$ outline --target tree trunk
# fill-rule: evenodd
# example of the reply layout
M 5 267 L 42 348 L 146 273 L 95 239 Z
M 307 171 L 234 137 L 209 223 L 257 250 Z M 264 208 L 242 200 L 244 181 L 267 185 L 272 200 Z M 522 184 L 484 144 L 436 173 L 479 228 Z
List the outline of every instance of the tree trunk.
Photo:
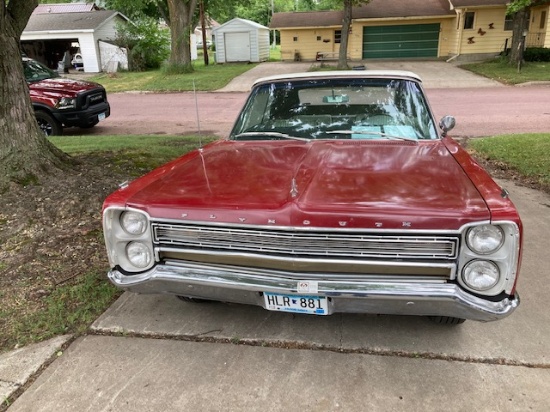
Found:
M 523 59 L 523 53 L 525 45 L 524 42 L 525 40 L 523 34 L 524 30 L 527 30 L 529 22 L 528 17 L 529 13 L 528 8 L 525 8 L 520 10 L 513 15 L 513 31 L 512 42 L 510 51 L 509 60 L 510 64 L 517 66 Z
M 11 182 L 22 184 L 38 183 L 45 174 L 57 171 L 65 166 L 70 158 L 50 143 L 37 124 L 22 66 L 19 44 L 21 33 L 38 1 L 20 0 L 11 0 L 6 7 L 1 1 L 0 20 L 0 193 L 8 188 Z M 29 7 L 29 3 L 35 3 Z
M 341 40 L 339 52 L 339 56 L 337 68 L 341 70 L 349 69 L 347 62 L 347 54 L 349 35 L 351 25 L 352 17 L 353 0 L 344 0 L 343 18 L 342 23 L 341 36 Z
M 169 61 L 171 66 L 180 68 L 185 71 L 192 71 L 190 43 L 190 37 L 192 30 L 193 15 L 196 9 L 197 4 L 197 0 L 168 0 L 168 6 L 170 17 L 171 45 L 171 53 Z

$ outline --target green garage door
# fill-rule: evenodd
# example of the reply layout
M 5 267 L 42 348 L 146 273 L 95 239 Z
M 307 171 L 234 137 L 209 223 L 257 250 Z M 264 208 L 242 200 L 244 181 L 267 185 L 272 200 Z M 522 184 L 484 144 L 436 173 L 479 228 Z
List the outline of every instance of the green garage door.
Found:
M 389 26 L 363 27 L 363 59 L 376 58 L 402 58 L 425 57 L 437 57 L 439 40 L 440 24 L 420 24 L 416 25 L 401 25 Z

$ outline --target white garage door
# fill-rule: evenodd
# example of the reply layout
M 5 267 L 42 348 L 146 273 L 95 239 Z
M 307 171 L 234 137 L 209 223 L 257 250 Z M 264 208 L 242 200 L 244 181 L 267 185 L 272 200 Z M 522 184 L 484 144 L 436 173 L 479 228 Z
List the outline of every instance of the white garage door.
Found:
M 226 62 L 247 62 L 251 60 L 250 49 L 250 37 L 248 32 L 241 32 L 231 33 L 225 32 L 225 44 Z

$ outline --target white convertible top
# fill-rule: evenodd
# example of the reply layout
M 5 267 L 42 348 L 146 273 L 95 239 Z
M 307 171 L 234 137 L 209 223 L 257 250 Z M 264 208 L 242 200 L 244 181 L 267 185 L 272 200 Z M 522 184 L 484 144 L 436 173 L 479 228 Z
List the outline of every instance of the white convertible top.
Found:
M 254 86 L 260 83 L 287 80 L 305 79 L 309 78 L 313 79 L 324 78 L 328 79 L 333 78 L 374 78 L 397 79 L 411 79 L 422 83 L 422 79 L 416 74 L 410 71 L 390 70 L 346 70 L 344 71 L 331 71 L 309 72 L 285 74 L 281 74 L 260 78 L 254 82 Z

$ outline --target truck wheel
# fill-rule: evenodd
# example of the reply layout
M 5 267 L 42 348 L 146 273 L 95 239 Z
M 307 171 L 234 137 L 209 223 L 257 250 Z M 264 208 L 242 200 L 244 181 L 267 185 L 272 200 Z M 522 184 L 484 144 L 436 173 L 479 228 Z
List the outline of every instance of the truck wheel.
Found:
M 38 124 L 40 128 L 44 133 L 47 136 L 62 135 L 63 129 L 61 124 L 47 112 L 40 110 L 35 112 L 35 116 Z
M 433 322 L 437 324 L 441 324 L 456 325 L 461 324 L 465 322 L 465 319 L 453 317 L 441 316 L 430 316 L 429 319 Z

